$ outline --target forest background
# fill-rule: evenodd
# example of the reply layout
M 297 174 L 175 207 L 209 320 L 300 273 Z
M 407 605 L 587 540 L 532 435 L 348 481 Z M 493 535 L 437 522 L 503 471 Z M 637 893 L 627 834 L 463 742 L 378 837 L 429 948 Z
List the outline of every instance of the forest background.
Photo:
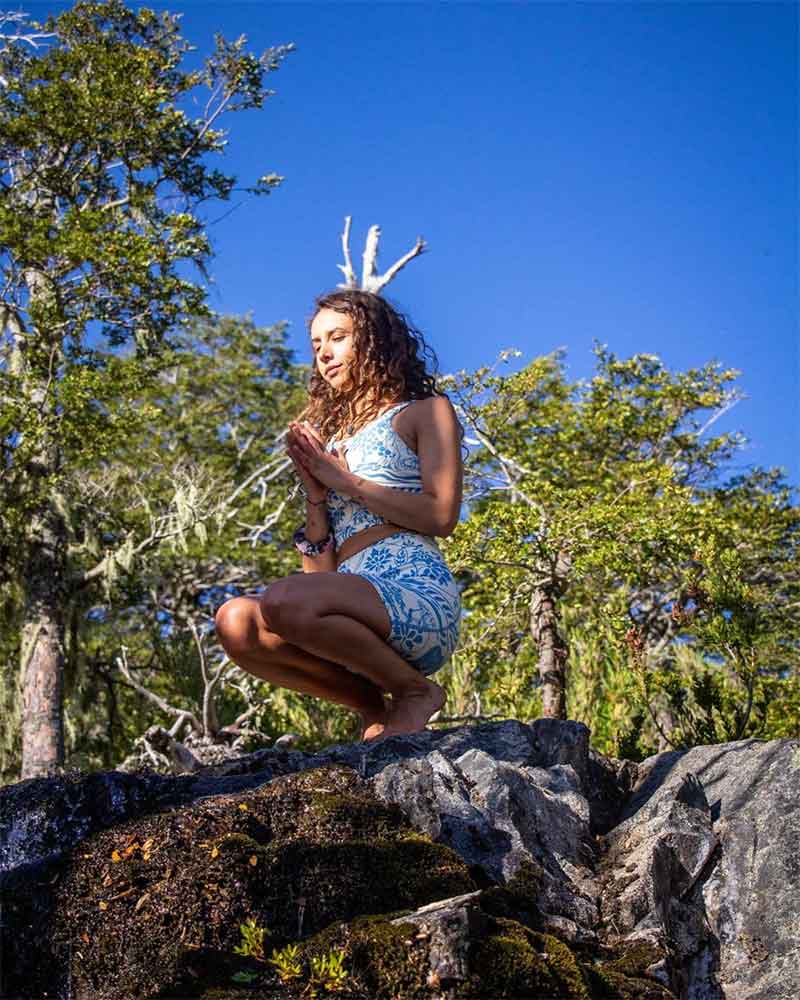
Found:
M 266 163 L 262 147 L 278 67 L 286 92 L 311 21 L 298 25 L 300 48 L 276 43 L 258 59 L 247 41 L 207 43 L 199 54 L 183 50 L 176 25 L 141 8 L 110 4 L 47 5 L 63 15 L 37 39 L 8 38 L 31 30 L 14 18 L 4 22 L 0 247 L 3 257 L 2 430 L 2 781 L 64 767 L 113 767 L 152 723 L 248 747 L 292 730 L 308 748 L 355 736 L 355 719 L 330 705 L 262 684 L 224 659 L 213 635 L 213 613 L 223 600 L 299 569 L 290 536 L 302 516 L 282 448 L 282 430 L 302 406 L 307 371 L 303 326 L 255 321 L 290 288 L 305 303 L 331 284 L 333 233 L 351 209 L 374 212 L 402 240 L 410 217 L 430 241 L 438 231 L 459 251 L 451 271 L 428 267 L 433 253 L 401 272 L 412 317 L 439 351 L 441 382 L 463 417 L 469 448 L 463 521 L 442 548 L 463 586 L 465 614 L 460 648 L 438 678 L 448 691 L 447 715 L 437 721 L 552 715 L 586 721 L 598 750 L 638 758 L 667 746 L 799 733 L 797 508 L 786 474 L 795 458 L 797 392 L 791 355 L 797 232 L 784 213 L 796 174 L 789 133 L 797 110 L 782 88 L 795 70 L 785 32 L 790 5 L 724 6 L 731 18 L 715 23 L 718 63 L 733 66 L 743 38 L 780 58 L 748 67 L 748 85 L 779 100 L 768 131 L 760 107 L 726 91 L 725 107 L 675 81 L 659 105 L 685 123 L 671 142 L 673 179 L 680 159 L 696 195 L 691 223 L 705 234 L 702 253 L 674 254 L 682 220 L 663 187 L 631 186 L 599 130 L 592 134 L 593 167 L 574 185 L 553 153 L 548 166 L 563 201 L 543 193 L 542 232 L 519 234 L 528 188 L 496 228 L 497 191 L 525 183 L 518 125 L 513 158 L 498 142 L 465 167 L 454 132 L 439 138 L 453 165 L 427 187 L 417 168 L 441 119 L 457 125 L 452 97 L 414 119 L 420 154 L 383 169 L 404 138 L 376 115 L 359 115 L 361 131 L 318 104 L 337 90 L 326 75 L 370 64 L 312 52 L 313 102 L 275 114 L 288 139 L 301 121 L 311 134 L 316 197 L 292 202 L 284 176 L 280 126 Z M 602 8 L 587 32 L 607 59 L 638 31 L 659 34 L 661 60 L 649 64 L 653 82 L 669 72 L 676 42 L 700 39 L 711 9 L 651 5 L 621 33 L 618 8 Z M 783 468 L 742 462 L 746 441 L 736 426 L 742 372 L 707 357 L 716 335 L 725 358 L 749 360 L 755 392 L 750 412 L 762 454 L 780 456 Z M 672 274 L 672 286 L 604 303 L 590 289 L 629 287 L 638 249 L 627 238 L 635 227 L 643 232 L 653 274 Z M 592 332 L 591 371 L 568 376 L 565 347 L 541 353 L 542 338 L 583 346 L 569 331 L 578 322 Z M 521 28 L 519 8 L 490 6 L 453 11 L 462 32 L 485 17 L 499 36 Z M 688 140 L 713 111 L 723 184 L 711 185 L 711 165 Z M 630 118 L 616 114 L 615 151 L 640 145 L 637 167 L 658 152 Z M 444 177 L 485 189 L 480 198 L 455 184 L 461 214 L 445 220 L 432 195 Z M 586 6 L 569 4 L 566 27 L 549 6 L 531 5 L 548 31 L 585 28 Z M 621 106 L 639 62 L 631 56 L 606 82 Z M 719 312 L 686 328 L 681 314 L 702 290 Z M 627 206 L 599 241 L 586 238 L 585 220 L 616 209 Z M 245 205 L 234 252 L 210 239 Z M 219 124 L 231 112 L 254 123 L 259 141 Z M 581 242 L 581 266 L 558 249 L 566 231 Z M 524 115 L 559 128 L 554 101 Z M 198 31 L 198 7 L 189 4 L 180 29 Z M 381 166 L 369 198 L 359 178 Z M 571 205 L 586 202 L 579 237 Z M 593 322 L 574 311 L 580 288 Z M 519 334 L 535 324 L 538 353 Z M 597 338 L 614 322 L 613 350 Z M 405 177 L 404 188 L 388 182 L 390 168 Z M 619 273 L 591 267 L 603 255 Z M 722 155 L 724 141 L 737 145 L 737 157 Z M 419 37 L 440 37 L 427 20 Z M 727 237 L 736 225 L 740 259 Z M 375 148 L 363 149 L 364 120 Z

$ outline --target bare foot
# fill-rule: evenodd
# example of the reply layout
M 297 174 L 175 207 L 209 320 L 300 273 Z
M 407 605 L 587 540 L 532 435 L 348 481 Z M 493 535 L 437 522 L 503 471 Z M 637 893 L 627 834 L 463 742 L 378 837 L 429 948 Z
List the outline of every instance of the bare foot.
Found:
M 404 695 L 393 698 L 392 707 L 388 720 L 384 726 L 381 735 L 384 739 L 395 735 L 416 733 L 425 729 L 426 724 L 434 714 L 442 708 L 446 700 L 445 691 L 433 681 L 425 679 L 426 687 L 411 691 Z
M 383 708 L 363 713 L 361 713 L 361 717 L 363 725 L 361 737 L 362 741 L 369 741 L 382 736 L 390 711 L 390 702 L 385 698 L 383 698 Z

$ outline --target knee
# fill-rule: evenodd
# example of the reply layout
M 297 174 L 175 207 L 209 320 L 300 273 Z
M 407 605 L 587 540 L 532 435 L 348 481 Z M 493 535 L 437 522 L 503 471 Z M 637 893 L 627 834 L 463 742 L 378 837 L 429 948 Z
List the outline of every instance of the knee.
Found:
M 273 582 L 259 598 L 259 605 L 263 619 L 269 629 L 289 641 L 306 632 L 310 622 L 314 617 L 314 611 L 307 600 L 301 600 L 295 582 L 290 577 Z
M 229 652 L 233 650 L 242 651 L 257 641 L 258 622 L 253 618 L 259 611 L 253 599 L 238 597 L 229 599 L 217 611 L 215 617 L 216 632 L 223 647 Z

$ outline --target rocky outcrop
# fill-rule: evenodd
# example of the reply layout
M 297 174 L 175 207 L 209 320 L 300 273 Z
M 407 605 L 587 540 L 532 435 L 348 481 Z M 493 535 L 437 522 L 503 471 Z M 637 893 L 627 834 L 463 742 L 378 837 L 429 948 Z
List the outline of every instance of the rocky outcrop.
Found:
M 577 723 L 538 720 L 530 724 L 510 721 L 328 748 L 314 755 L 281 749 L 263 750 L 177 776 L 119 771 L 30 780 L 0 789 L 0 875 L 3 892 L 0 996 L 77 998 L 298 996 L 312 984 L 354 997 L 570 997 L 793 998 L 800 995 L 800 952 L 797 845 L 800 841 L 800 741 L 751 741 L 660 754 L 640 764 L 607 759 L 589 749 L 589 730 Z

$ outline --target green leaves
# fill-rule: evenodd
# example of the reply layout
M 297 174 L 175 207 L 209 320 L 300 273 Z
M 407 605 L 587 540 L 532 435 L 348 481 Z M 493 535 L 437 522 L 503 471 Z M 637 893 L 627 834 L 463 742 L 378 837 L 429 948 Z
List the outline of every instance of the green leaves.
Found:
M 538 590 L 553 597 L 563 616 L 574 610 L 574 626 L 604 635 L 623 671 L 627 655 L 624 637 L 635 623 L 646 647 L 659 650 L 643 674 L 645 697 L 668 702 L 678 714 L 687 700 L 684 682 L 662 671 L 678 639 L 692 636 L 701 655 L 723 657 L 732 673 L 728 692 L 738 692 L 739 708 L 718 733 L 741 731 L 757 697 L 753 671 L 798 670 L 797 536 L 800 514 L 777 479 L 759 469 L 720 488 L 725 462 L 742 443 L 741 434 L 707 435 L 716 417 L 742 397 L 730 384 L 738 373 L 713 363 L 685 372 L 669 372 L 656 354 L 642 354 L 623 360 L 596 343 L 597 373 L 572 385 L 564 377 L 561 351 L 536 359 L 509 376 L 496 373 L 499 364 L 449 376 L 444 386 L 459 410 L 473 447 L 466 465 L 469 517 L 445 543 L 445 555 L 464 581 L 463 600 L 468 613 L 462 635 L 463 655 L 481 678 L 478 690 L 485 704 L 502 704 L 508 711 L 508 673 L 526 671 L 526 699 L 537 693 L 536 659 L 522 666 L 528 640 L 516 647 L 517 664 L 491 670 L 491 651 L 512 650 L 508 636 L 528 634 L 531 624 L 526 598 Z M 644 700 L 612 720 L 588 678 L 591 667 L 581 666 L 578 702 L 605 717 L 602 738 L 630 743 L 632 719 L 650 719 Z M 700 563 L 705 566 L 716 612 L 688 621 L 674 613 L 677 598 Z M 788 591 L 764 590 L 765 565 L 775 567 L 773 581 L 786 580 Z M 559 623 L 556 630 L 570 643 L 569 626 Z M 788 609 L 779 621 L 777 606 Z
M 228 199 L 236 179 L 208 165 L 207 155 L 224 150 L 226 134 L 216 126 L 225 113 L 261 106 L 269 91 L 264 88 L 264 75 L 277 69 L 294 45 L 277 46 L 258 57 L 246 51 L 244 37 L 230 43 L 218 35 L 204 71 L 184 71 L 179 67 L 190 46 L 180 35 L 176 15 L 131 10 L 118 0 L 106 3 L 77 3 L 73 9 L 49 18 L 45 26 L 56 37 L 35 49 L 9 40 L 0 51 L 0 73 L 7 82 L 0 103 L 0 173 L 7 181 L 0 191 L 0 251 L 19 287 L 8 291 L 10 300 L 28 295 L 30 336 L 80 337 L 90 321 L 99 320 L 113 347 L 133 338 L 141 351 L 155 348 L 171 326 L 202 310 L 204 291 L 176 274 L 179 262 L 193 262 L 202 269 L 211 252 L 196 207 L 211 198 Z M 198 117 L 188 116 L 189 96 L 203 81 L 210 89 Z M 269 193 L 284 178 L 268 172 L 246 189 L 255 195 Z M 45 297 L 28 288 L 30 267 L 41 273 L 55 293 Z

